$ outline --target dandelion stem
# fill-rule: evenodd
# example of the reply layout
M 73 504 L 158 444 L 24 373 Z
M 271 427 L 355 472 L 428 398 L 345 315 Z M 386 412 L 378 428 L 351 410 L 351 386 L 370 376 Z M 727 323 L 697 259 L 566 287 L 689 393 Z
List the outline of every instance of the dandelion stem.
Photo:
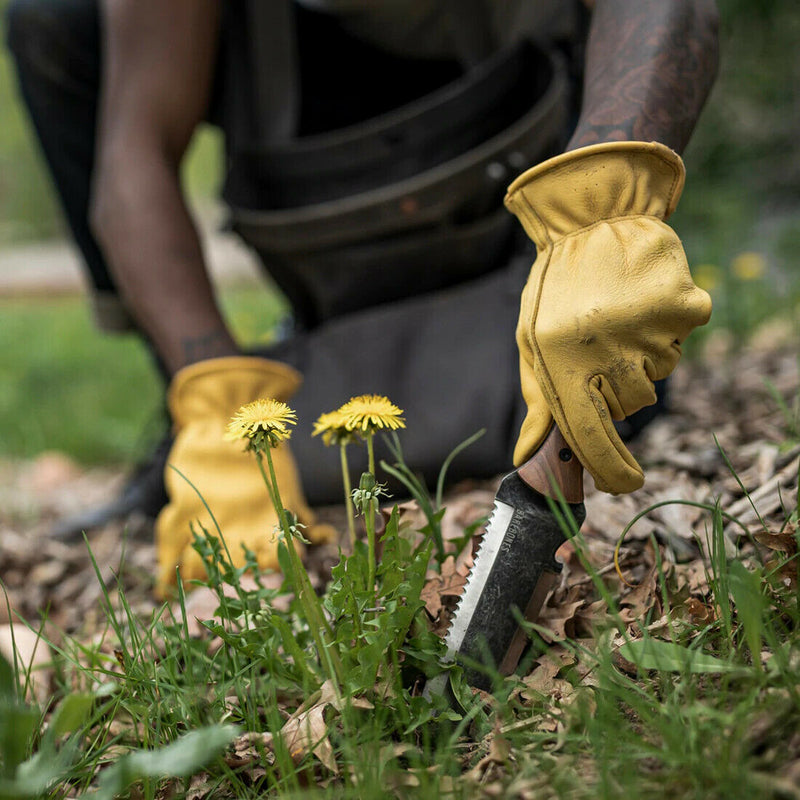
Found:
M 368 455 L 368 470 L 375 478 L 376 476 L 374 448 L 374 433 L 371 429 L 367 435 L 366 439 Z
M 365 509 L 365 524 L 367 533 L 368 547 L 368 570 L 367 587 L 368 591 L 374 592 L 375 588 L 376 572 L 376 544 L 375 523 L 376 501 L 370 498 Z
M 370 499 L 364 515 L 368 542 L 368 583 L 367 587 L 370 592 L 373 592 L 375 588 L 376 572 L 376 552 L 375 515 L 377 511 L 377 503 L 374 499 Z M 375 471 L 374 440 L 374 431 L 370 431 L 367 435 L 366 440 L 368 455 L 368 468 L 370 473 L 377 483 Z
M 265 473 L 260 451 L 256 450 L 257 461 L 265 481 L 271 489 L 270 493 L 277 512 L 286 543 L 293 575 L 293 581 L 302 606 L 321 661 L 327 667 L 326 671 L 333 684 L 338 696 L 340 687 L 343 683 L 343 668 L 337 654 L 332 649 L 332 632 L 320 604 L 295 545 L 293 532 L 280 496 L 277 479 L 270 450 L 266 448 L 265 453 L 269 470 L 269 479 Z
M 347 442 L 343 441 L 340 444 L 340 458 L 345 500 L 345 506 L 347 514 L 348 529 L 350 542 L 352 551 L 354 551 L 356 539 L 354 515 L 353 505 L 351 496 L 352 492 L 348 461 L 346 451 Z
M 272 482 L 266 473 L 264 468 L 262 455 L 259 449 L 255 451 L 256 460 L 272 504 L 279 517 L 279 522 L 283 528 L 282 505 L 279 497 L 277 497 Z M 271 467 L 271 459 L 270 464 Z

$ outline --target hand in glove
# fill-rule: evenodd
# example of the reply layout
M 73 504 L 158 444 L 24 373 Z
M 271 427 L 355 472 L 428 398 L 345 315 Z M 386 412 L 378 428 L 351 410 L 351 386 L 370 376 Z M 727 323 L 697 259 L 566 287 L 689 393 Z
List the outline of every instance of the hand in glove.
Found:
M 643 484 L 643 471 L 619 438 L 613 423 L 656 401 L 653 382 L 667 377 L 680 359 L 682 342 L 694 328 L 709 321 L 711 298 L 693 283 L 679 238 L 664 222 L 675 208 L 684 184 L 684 163 L 671 149 L 657 143 L 619 142 L 595 145 L 560 155 L 524 172 L 509 188 L 505 204 L 519 219 L 538 250 L 523 296 L 517 332 L 522 390 L 528 409 L 514 453 L 515 464 L 522 464 L 540 445 L 555 420 L 569 444 L 602 491 L 617 493 L 633 491 Z
M 156 534 L 159 568 L 157 591 L 164 596 L 176 579 L 175 567 L 179 565 L 182 579 L 205 578 L 206 574 L 201 558 L 191 546 L 191 522 L 199 533 L 198 521 L 212 535 L 217 535 L 217 529 L 204 505 L 204 499 L 216 519 L 235 565 L 244 564 L 243 544 L 255 553 L 260 567 L 278 569 L 276 527 L 278 519 L 253 453 L 244 452 L 244 442 L 225 440 L 226 426 L 242 405 L 261 398 L 272 398 L 286 402 L 300 385 L 301 379 L 297 372 L 286 365 L 260 358 L 230 357 L 198 362 L 179 371 L 173 379 L 168 395 L 169 408 L 176 428 L 176 438 L 168 458 L 165 479 L 169 501 L 156 520 Z M 314 515 L 304 499 L 294 461 L 285 443 L 271 453 L 283 503 L 306 527 L 305 536 L 314 543 L 331 540 L 335 531 L 329 526 L 314 525 Z M 176 467 L 196 487 L 203 499 L 196 492 L 170 465 Z

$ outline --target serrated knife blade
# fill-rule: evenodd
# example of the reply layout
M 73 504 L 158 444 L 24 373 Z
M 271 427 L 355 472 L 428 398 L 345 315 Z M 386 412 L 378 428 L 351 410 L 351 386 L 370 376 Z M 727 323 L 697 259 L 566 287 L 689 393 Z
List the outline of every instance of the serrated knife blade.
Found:
M 497 491 L 492 512 L 472 569 L 445 638 L 449 658 L 461 663 L 468 684 L 487 691 L 491 690 L 493 673 L 510 674 L 516 668 L 528 638 L 517 623 L 520 612 L 528 621 L 535 621 L 548 592 L 562 568 L 554 554 L 567 538 L 548 498 L 565 500 L 579 527 L 585 518 L 582 481 L 583 469 L 555 425 L 538 451 L 522 466 L 504 477 Z M 446 676 L 428 682 L 425 694 L 445 692 Z

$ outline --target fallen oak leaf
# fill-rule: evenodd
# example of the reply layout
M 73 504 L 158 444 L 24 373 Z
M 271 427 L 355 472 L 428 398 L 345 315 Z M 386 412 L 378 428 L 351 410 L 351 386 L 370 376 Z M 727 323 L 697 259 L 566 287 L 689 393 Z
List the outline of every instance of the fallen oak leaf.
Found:
M 558 644 L 553 646 L 536 659 L 536 663 L 543 666 L 547 664 L 554 664 L 558 666 L 559 670 L 577 663 L 577 658 L 574 652 L 561 645 Z
M 550 676 L 546 671 L 541 671 L 537 669 L 530 675 L 522 679 L 526 686 L 520 693 L 522 699 L 532 702 L 546 698 L 557 701 L 565 700 L 575 691 L 574 686 L 567 680 Z
M 537 625 L 543 630 L 538 631 L 541 637 L 549 643 L 566 640 L 574 634 L 574 621 L 578 612 L 586 603 L 586 594 L 581 587 L 569 587 L 566 593 L 562 596 L 558 596 L 558 591 L 551 594 L 544 604 L 536 621 Z
M 441 587 L 441 578 L 436 576 L 425 583 L 420 593 L 420 599 L 424 602 L 426 611 L 430 618 L 435 621 L 439 616 L 442 607 L 440 587 Z
M 708 597 L 710 593 L 710 588 L 708 580 L 709 576 L 708 569 L 705 564 L 700 558 L 688 563 L 674 565 L 674 572 L 678 587 L 678 591 L 682 590 L 684 586 L 687 587 L 690 594 L 696 596 L 703 598 Z

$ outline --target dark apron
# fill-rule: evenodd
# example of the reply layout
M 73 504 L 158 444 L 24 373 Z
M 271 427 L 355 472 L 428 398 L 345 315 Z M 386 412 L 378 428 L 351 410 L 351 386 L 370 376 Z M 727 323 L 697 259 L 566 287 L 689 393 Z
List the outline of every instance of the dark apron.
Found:
M 289 300 L 297 325 L 297 335 L 261 353 L 294 366 L 304 375 L 304 384 L 291 403 L 300 420 L 291 443 L 311 504 L 341 502 L 339 455 L 310 435 L 315 418 L 361 393 L 384 394 L 404 410 L 408 428 L 399 435 L 407 463 L 432 485 L 450 451 L 481 428 L 485 436 L 457 457 L 448 472 L 451 480 L 492 476 L 511 468 L 511 455 L 524 412 L 519 385 L 515 329 L 521 291 L 535 254 L 502 204 L 505 188 L 519 172 L 562 149 L 568 123 L 569 83 L 563 60 L 526 42 L 466 67 L 439 62 L 420 65 L 380 60 L 383 56 L 359 51 L 354 70 L 361 64 L 365 77 L 349 110 L 349 123 L 326 130 L 293 94 L 281 115 L 256 120 L 240 107 L 227 115 L 228 174 L 224 192 L 233 228 L 256 251 L 267 272 Z M 251 80 L 258 55 L 244 47 L 243 16 L 234 30 L 228 29 L 229 75 L 238 92 L 276 98 L 293 80 Z M 391 95 L 418 73 L 432 89 L 398 106 Z M 369 108 L 388 102 L 391 109 L 360 120 L 357 105 L 363 100 Z M 290 71 L 299 52 L 284 46 L 283 68 Z M 373 64 L 382 79 L 373 87 L 368 80 Z M 292 125 L 299 126 L 301 135 L 286 135 Z M 242 43 L 235 49 L 236 30 L 241 31 Z

